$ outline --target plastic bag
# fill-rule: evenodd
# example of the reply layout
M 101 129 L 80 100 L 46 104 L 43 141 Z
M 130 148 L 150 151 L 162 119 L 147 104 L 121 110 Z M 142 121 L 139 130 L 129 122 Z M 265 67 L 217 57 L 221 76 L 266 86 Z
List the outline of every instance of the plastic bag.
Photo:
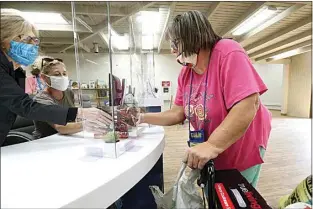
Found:
M 156 204 L 158 209 L 199 209 L 204 208 L 203 204 L 203 200 L 199 193 L 199 191 L 196 186 L 195 182 L 200 175 L 199 170 L 192 170 L 188 176 L 184 173 L 187 165 L 183 163 L 178 174 L 176 181 L 173 187 L 168 192 L 164 194 L 157 186 L 149 186 L 155 199 Z

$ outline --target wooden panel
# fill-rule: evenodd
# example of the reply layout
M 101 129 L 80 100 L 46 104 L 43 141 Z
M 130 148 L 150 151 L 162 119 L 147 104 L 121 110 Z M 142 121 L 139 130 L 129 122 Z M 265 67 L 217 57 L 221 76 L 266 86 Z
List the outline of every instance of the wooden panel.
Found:
M 286 8 L 291 6 L 295 4 L 293 3 L 292 3 L 284 2 L 286 3 L 282 2 L 267 2 L 267 5 L 279 7 L 285 7 Z
M 313 38 L 311 37 L 313 36 L 310 36 L 305 38 L 299 39 L 291 43 L 278 47 L 272 50 L 269 50 L 265 52 L 258 55 L 257 57 L 262 57 L 264 55 L 268 54 L 281 50 L 285 48 L 290 47 L 297 44 L 307 41 Z M 267 45 L 270 46 L 272 45 Z M 277 40 L 276 42 L 278 42 Z M 265 48 L 264 46 L 263 48 Z
M 179 7 L 188 7 L 190 11 L 194 6 L 199 7 L 199 6 L 202 7 L 200 6 L 205 7 L 211 7 L 209 6 L 213 3 L 211 2 L 199 2 L 193 1 L 195 2 L 177 2 L 176 6 L 177 5 Z
M 210 23 L 211 23 L 214 30 L 218 33 L 223 29 L 235 21 L 243 14 L 247 11 L 252 4 L 251 2 L 221 2 L 220 5 L 210 18 Z
M 295 36 L 305 31 L 312 29 L 312 25 L 309 25 L 305 26 L 297 30 L 284 35 L 279 38 L 273 40 L 268 42 L 267 43 L 260 46 L 252 49 L 252 50 L 249 51 L 249 53 L 252 53 L 259 50 L 272 45 L 276 43 L 284 40 Z
M 246 46 L 263 38 L 269 35 L 277 32 L 282 29 L 291 25 L 299 21 L 305 17 L 307 17 L 310 15 L 312 15 L 312 9 L 311 11 L 312 5 L 306 5 L 305 7 L 300 9 L 296 12 L 292 13 L 289 17 L 287 17 L 280 21 L 267 28 L 254 36 L 253 36 L 246 40 L 241 43 L 244 46 Z
M 155 4 L 151 6 L 151 8 L 156 7 L 157 7 L 166 6 L 164 5 L 168 6 L 172 3 L 171 2 L 161 1 L 157 2 L 155 2 Z

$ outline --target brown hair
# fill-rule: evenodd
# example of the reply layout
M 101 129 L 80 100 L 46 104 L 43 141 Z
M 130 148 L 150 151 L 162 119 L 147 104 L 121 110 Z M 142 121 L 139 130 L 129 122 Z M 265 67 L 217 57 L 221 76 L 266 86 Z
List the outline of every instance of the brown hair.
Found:
M 165 36 L 167 40 L 177 41 L 179 50 L 182 54 L 183 52 L 185 56 L 189 56 L 195 53 L 198 53 L 200 49 L 211 50 L 214 46 L 221 38 L 221 37 L 216 34 L 213 29 L 207 17 L 199 11 L 193 10 L 194 11 L 189 11 L 175 17 L 172 21 L 167 28 Z

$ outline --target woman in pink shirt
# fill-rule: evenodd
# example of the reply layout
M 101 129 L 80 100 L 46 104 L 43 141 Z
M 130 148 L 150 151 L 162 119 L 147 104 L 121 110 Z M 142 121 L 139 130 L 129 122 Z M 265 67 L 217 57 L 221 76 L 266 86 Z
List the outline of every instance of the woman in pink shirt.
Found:
M 40 69 L 38 68 L 34 65 L 32 65 L 32 67 L 31 74 L 33 75 L 26 78 L 25 93 L 29 94 L 30 95 L 34 95 L 41 91 L 45 88 L 44 82 L 40 75 Z
M 252 185 L 256 186 L 264 153 L 267 145 L 271 129 L 271 114 L 261 102 L 259 96 L 266 92 L 267 88 L 253 66 L 248 56 L 239 43 L 229 39 L 223 39 L 215 33 L 206 17 L 198 11 L 190 11 L 176 17 L 167 29 L 167 37 L 171 43 L 172 52 L 177 56 L 177 61 L 183 65 L 182 69 L 178 78 L 178 86 L 176 95 L 175 104 L 171 110 L 159 113 L 150 113 L 140 114 L 137 122 L 166 126 L 178 124 L 187 118 L 190 122 L 189 143 L 198 145 L 189 147 L 187 153 L 187 163 L 189 167 L 202 169 L 209 160 L 214 159 L 216 169 L 238 169 L 242 174 Z

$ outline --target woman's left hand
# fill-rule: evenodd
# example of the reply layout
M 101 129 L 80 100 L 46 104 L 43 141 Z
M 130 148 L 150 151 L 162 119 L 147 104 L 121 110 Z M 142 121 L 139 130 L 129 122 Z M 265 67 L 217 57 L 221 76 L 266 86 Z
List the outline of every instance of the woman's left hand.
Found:
M 193 169 L 202 169 L 208 161 L 217 157 L 220 152 L 220 150 L 212 145 L 208 142 L 204 142 L 202 143 L 189 148 L 188 149 L 186 153 L 186 159 L 185 159 L 188 166 Z

